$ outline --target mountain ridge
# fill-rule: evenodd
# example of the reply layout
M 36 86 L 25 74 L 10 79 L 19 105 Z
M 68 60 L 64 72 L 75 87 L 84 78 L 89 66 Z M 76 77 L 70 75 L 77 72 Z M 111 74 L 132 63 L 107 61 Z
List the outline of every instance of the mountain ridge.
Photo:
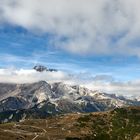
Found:
M 60 82 L 56 83 L 52 83 L 50 84 L 45 81 L 41 81 L 37 82 L 28 84 L 6 84 L 0 83 L 0 115 L 4 114 L 8 114 L 5 119 L 5 117 L 1 117 L 0 123 L 1 122 L 5 122 L 5 120 L 10 121 L 15 120 L 15 118 L 19 115 L 19 119 L 16 119 L 17 121 L 23 119 L 26 115 L 27 119 L 29 117 L 36 116 L 37 118 L 40 116 L 43 118 L 54 115 L 66 113 L 77 113 L 92 112 L 105 111 L 119 107 L 136 106 L 140 106 L 140 101 L 132 100 L 128 99 L 124 97 L 117 96 L 114 94 L 109 94 L 96 91 L 94 91 L 87 89 L 87 88 L 76 85 L 70 85 Z M 9 119 L 11 115 L 13 116 L 12 119 Z

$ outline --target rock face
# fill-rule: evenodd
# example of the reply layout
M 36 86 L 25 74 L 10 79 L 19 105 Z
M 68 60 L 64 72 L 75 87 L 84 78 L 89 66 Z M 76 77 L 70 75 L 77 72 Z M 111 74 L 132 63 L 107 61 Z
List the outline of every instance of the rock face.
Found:
M 36 65 L 38 66 L 35 66 L 32 68 L 39 72 L 42 72 L 47 70 L 47 67 L 40 65 Z
M 91 112 L 104 111 L 116 108 L 117 107 L 121 107 L 133 105 L 134 106 L 140 106 L 140 101 L 127 99 L 124 97 L 119 97 L 113 94 L 100 93 L 100 92 L 90 90 L 86 88 L 78 86 L 73 86 L 62 83 L 56 83 L 50 84 L 44 81 L 34 83 L 30 84 L 0 84 L 0 116 L 3 114 L 8 114 L 10 117 L 11 113 L 16 115 L 14 116 L 21 116 L 19 119 L 22 119 L 22 116 L 33 116 L 37 118 L 42 117 L 40 118 L 44 118 L 50 115 L 61 114 L 59 113 L 87 112 Z M 2 116 L 4 117 L 0 117 L 0 121 L 3 121 L 5 115 Z
M 33 69 L 39 72 L 48 71 L 53 72 L 54 71 L 58 71 L 55 69 L 49 69 L 46 67 L 41 65 L 37 65 L 33 67 Z
M 22 108 L 26 108 L 24 109 L 28 108 L 29 102 L 27 102 L 24 98 L 14 97 L 9 97 L 5 99 L 0 102 L 0 112 L 12 110 L 17 110 Z

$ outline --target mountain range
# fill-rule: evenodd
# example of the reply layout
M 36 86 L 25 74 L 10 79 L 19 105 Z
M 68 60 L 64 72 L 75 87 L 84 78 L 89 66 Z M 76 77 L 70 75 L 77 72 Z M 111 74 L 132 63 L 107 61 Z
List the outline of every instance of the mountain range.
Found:
M 89 90 L 89 89 L 82 87 L 78 85 L 69 85 L 61 82 L 57 83 L 48 83 L 45 81 L 39 81 L 39 82 L 27 84 L 16 84 L 4 83 L 0 83 L 0 122 L 20 121 L 27 118 L 46 118 L 47 116 L 51 116 L 60 114 L 71 113 L 78 113 L 106 111 L 116 108 L 132 106 L 140 106 L 140 102 L 139 99 L 129 99 L 125 97 L 121 96 L 118 96 L 114 94 L 109 94 L 101 92 Z

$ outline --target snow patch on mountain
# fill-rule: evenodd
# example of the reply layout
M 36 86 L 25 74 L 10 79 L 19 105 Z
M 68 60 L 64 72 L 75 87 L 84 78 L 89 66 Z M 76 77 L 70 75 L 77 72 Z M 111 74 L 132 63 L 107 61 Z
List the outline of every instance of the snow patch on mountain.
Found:
M 43 92 L 36 94 L 36 97 L 38 101 L 36 102 L 39 103 L 40 103 L 46 100 L 47 100 L 47 95 Z
M 10 85 L 7 86 L 7 84 L 1 85 L 4 87 L 0 89 L 0 93 L 2 93 L 3 98 L 5 94 L 5 99 L 0 101 L 0 112 L 8 110 L 29 109 L 36 107 L 40 109 L 47 106 L 48 107 L 50 112 L 53 111 L 50 109 L 54 109 L 54 111 L 56 111 L 60 110 L 63 112 L 85 112 L 102 111 L 112 109 L 116 107 L 119 107 L 133 105 L 140 105 L 140 104 L 137 98 L 137 100 L 131 100 L 126 98 L 122 96 L 117 96 L 114 94 L 109 94 L 97 91 L 93 91 L 88 89 L 87 88 L 76 85 L 70 85 L 60 82 L 56 83 L 52 83 L 50 84 L 44 81 L 34 83 L 30 84 L 20 84 L 12 86 Z M 8 87 L 7 91 L 4 89 Z M 6 91 L 5 93 L 4 95 L 4 91 Z

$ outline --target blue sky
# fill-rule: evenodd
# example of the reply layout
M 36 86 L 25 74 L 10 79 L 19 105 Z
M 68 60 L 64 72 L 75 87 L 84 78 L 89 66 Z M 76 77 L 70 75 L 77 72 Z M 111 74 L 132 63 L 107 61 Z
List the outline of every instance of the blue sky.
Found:
M 37 64 L 41 64 L 49 67 L 74 73 L 83 72 L 89 72 L 93 74 L 93 75 L 102 74 L 111 75 L 119 79 L 120 80 L 131 80 L 136 78 L 140 78 L 140 61 L 138 57 L 132 56 L 113 55 L 113 56 L 87 54 L 87 55 L 74 54 L 70 52 L 52 46 L 48 43 L 50 38 L 53 38 L 53 35 L 46 34 L 42 34 L 38 35 L 34 33 L 30 32 L 25 29 L 21 27 L 15 26 L 7 25 L 2 27 L 0 30 L 0 59 L 1 59 L 0 63 L 0 67 L 3 68 L 11 67 L 24 68 L 31 68 L 35 65 Z
M 55 77 L 61 81 L 66 81 L 68 82 L 87 85 L 95 89 L 103 89 L 103 91 L 130 94 L 134 93 L 138 95 L 140 91 L 140 34 L 140 0 L 69 0 L 46 0 L 0 0 L 0 81 L 3 82 L 11 81 L 20 82 L 28 82 L 28 79 L 33 81 L 42 80 L 42 79 L 47 80 L 48 76 L 55 80 Z M 50 68 L 54 68 L 60 70 L 58 73 L 50 73 L 43 75 L 38 74 L 37 79 L 34 79 L 35 74 L 31 69 L 38 64 L 44 65 Z M 43 79 L 45 75 L 47 79 Z M 23 80 L 19 78 L 23 76 Z M 17 81 L 18 78 L 22 81 Z M 19 70 L 13 70 L 14 68 Z

